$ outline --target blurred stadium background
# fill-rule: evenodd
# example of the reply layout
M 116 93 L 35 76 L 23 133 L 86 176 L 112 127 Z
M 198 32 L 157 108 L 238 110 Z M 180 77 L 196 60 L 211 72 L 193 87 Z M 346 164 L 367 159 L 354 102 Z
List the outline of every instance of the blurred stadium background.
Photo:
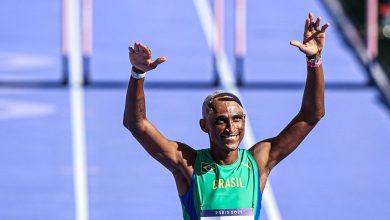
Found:
M 131 136 L 122 125 L 122 119 L 125 95 L 130 66 L 126 47 L 137 41 L 143 42 L 152 49 L 154 56 L 166 56 L 168 61 L 147 75 L 146 90 L 148 116 L 167 137 L 184 142 L 198 149 L 208 147 L 208 138 L 198 127 L 202 101 L 207 94 L 218 88 L 228 89 L 239 93 L 250 118 L 250 132 L 257 141 L 276 135 L 299 110 L 306 72 L 305 57 L 288 43 L 293 39 L 301 40 L 304 20 L 310 10 L 331 24 L 324 53 L 324 63 L 326 86 L 326 116 L 296 151 L 279 165 L 270 176 L 271 191 L 264 197 L 261 219 L 325 219 L 390 219 L 390 150 L 389 89 L 388 84 L 390 52 L 386 29 L 389 24 L 389 1 L 378 1 L 378 57 L 367 56 L 367 31 L 366 12 L 369 1 L 330 0 L 302 1 L 246 1 L 244 33 L 235 29 L 237 1 L 206 0 L 176 1 L 169 2 L 160 0 L 102 2 L 63 0 L 14 1 L 4 0 L 0 11 L 0 220 L 32 220 L 181 219 L 181 209 L 174 182 L 169 172 L 152 159 Z M 222 5 L 223 22 L 217 28 L 224 37 L 220 39 L 221 61 L 211 40 L 208 12 L 216 11 L 217 2 Z M 241 73 L 242 86 L 234 84 L 237 71 Z M 79 15 L 76 9 L 82 5 Z M 275 200 L 270 202 L 271 193 Z

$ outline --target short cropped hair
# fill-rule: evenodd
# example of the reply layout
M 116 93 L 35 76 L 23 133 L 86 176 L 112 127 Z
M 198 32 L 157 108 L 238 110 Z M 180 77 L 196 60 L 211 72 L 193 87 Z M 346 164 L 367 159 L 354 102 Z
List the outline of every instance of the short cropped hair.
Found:
M 222 90 L 218 90 L 208 95 L 205 99 L 202 106 L 202 115 L 204 119 L 205 119 L 208 112 L 212 107 L 211 103 L 212 104 L 215 98 L 222 97 L 230 97 L 242 107 L 243 107 L 241 102 L 239 98 L 235 95 L 232 93 Z

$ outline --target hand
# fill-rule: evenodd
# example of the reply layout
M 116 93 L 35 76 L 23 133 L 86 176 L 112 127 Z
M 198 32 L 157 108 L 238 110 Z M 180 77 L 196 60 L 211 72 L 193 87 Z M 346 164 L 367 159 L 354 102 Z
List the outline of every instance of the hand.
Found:
M 299 48 L 299 50 L 305 54 L 307 57 L 316 55 L 321 52 L 321 51 L 324 47 L 325 43 L 325 32 L 326 30 L 329 26 L 328 22 L 320 28 L 319 24 L 320 26 L 321 17 L 318 17 L 316 21 L 314 23 L 314 17 L 313 13 L 309 13 L 308 18 L 307 17 L 305 24 L 304 31 L 303 44 L 298 41 L 294 40 L 290 41 L 290 44 Z
M 160 64 L 166 61 L 166 57 L 160 57 L 153 61 L 151 56 L 152 56 L 151 50 L 146 46 L 138 42 L 136 42 L 133 49 L 131 46 L 128 47 L 129 51 L 129 57 L 130 61 L 133 66 L 134 67 L 144 72 L 154 69 Z

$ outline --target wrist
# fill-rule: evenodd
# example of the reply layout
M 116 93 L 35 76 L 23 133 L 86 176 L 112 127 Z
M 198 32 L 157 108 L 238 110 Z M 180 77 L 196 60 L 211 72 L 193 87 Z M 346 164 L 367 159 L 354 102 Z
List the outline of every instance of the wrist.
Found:
M 311 68 L 315 68 L 319 67 L 322 63 L 322 57 L 320 54 L 320 56 L 313 58 L 311 58 L 307 57 L 307 66 Z
M 319 49 L 317 53 L 311 55 L 307 55 L 306 53 L 306 58 L 309 59 L 314 59 L 322 56 L 322 49 Z
M 133 65 L 131 71 L 137 74 L 143 74 L 146 72 L 134 66 Z
M 135 79 L 141 79 L 145 77 L 146 76 L 146 72 L 137 68 L 133 66 L 132 65 L 131 73 L 131 77 Z
M 315 68 L 319 67 L 322 63 L 322 49 L 319 49 L 319 50 L 316 54 L 308 56 L 306 56 L 307 66 L 311 68 Z

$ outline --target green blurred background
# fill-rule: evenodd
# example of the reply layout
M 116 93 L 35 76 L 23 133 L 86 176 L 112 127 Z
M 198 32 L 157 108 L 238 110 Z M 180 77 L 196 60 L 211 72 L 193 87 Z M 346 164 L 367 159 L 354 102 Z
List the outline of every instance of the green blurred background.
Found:
M 386 73 L 389 78 L 390 76 L 390 0 L 379 0 L 379 20 L 378 18 L 379 25 L 378 32 L 379 40 L 378 49 L 379 55 L 378 59 Z M 352 22 L 357 28 L 362 38 L 366 40 L 366 8 L 367 0 L 339 0 L 344 9 L 345 12 L 349 17 Z

